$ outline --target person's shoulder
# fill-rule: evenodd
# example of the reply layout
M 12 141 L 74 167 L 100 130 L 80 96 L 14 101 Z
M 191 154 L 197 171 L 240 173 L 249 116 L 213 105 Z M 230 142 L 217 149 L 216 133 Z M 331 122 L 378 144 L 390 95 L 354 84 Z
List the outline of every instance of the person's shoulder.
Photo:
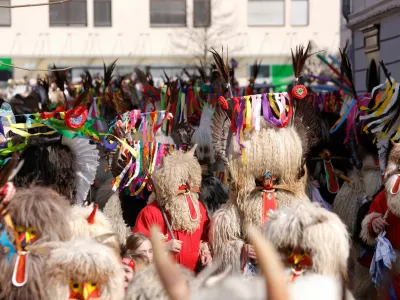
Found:
M 157 202 L 155 201 L 153 201 L 148 204 L 142 209 L 141 213 L 161 214 L 161 211 L 159 206 Z

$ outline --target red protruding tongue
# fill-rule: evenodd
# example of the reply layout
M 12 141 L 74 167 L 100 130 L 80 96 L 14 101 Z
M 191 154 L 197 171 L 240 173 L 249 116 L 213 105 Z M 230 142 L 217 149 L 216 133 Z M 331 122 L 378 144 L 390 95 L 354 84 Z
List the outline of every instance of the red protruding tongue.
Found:
M 336 177 L 333 166 L 330 160 L 329 161 L 325 160 L 324 161 L 324 165 L 326 173 L 327 187 L 329 192 L 334 194 L 338 193 L 339 189 L 339 184 Z
M 193 201 L 191 198 L 190 194 L 185 194 L 185 197 L 188 204 L 189 210 L 192 220 L 197 219 L 197 213 L 194 206 Z
M 26 270 L 27 264 L 27 258 L 28 254 L 26 253 L 24 254 L 18 254 L 16 264 L 13 275 L 12 281 L 14 285 L 18 287 L 21 286 L 25 285 L 27 281 L 27 274 Z
M 397 178 L 393 186 L 392 185 L 391 193 L 393 194 L 397 194 L 399 192 L 400 186 L 400 176 L 398 175 L 397 174 Z
M 275 198 L 275 194 L 274 190 L 270 190 L 272 191 L 263 191 L 263 225 L 265 224 L 268 218 L 268 214 L 270 210 L 275 211 L 277 207 Z

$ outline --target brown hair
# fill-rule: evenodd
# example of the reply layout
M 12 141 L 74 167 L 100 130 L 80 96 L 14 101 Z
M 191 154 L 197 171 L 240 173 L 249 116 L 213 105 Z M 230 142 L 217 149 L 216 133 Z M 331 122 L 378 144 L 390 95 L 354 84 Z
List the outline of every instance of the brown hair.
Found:
M 126 242 L 126 247 L 129 252 L 132 253 L 138 249 L 142 244 L 143 242 L 147 240 L 150 241 L 150 239 L 145 235 L 141 233 L 135 233 L 127 237 Z
M 123 255 L 123 258 L 127 258 L 131 259 L 134 263 L 134 268 L 135 272 L 139 271 L 143 269 L 150 264 L 149 260 L 148 259 L 145 255 L 139 254 L 134 254 L 129 251 Z

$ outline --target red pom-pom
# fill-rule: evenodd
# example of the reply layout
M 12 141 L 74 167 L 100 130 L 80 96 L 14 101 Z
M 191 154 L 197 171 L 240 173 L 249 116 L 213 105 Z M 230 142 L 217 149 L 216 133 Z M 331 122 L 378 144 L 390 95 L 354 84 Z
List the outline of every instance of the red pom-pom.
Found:
M 307 95 L 307 88 L 303 85 L 297 85 L 293 87 L 292 92 L 292 93 L 296 98 L 301 99 L 305 98 Z
M 222 96 L 221 95 L 218 99 L 218 101 L 223 109 L 226 110 L 228 109 L 228 103 L 226 99 Z
M 88 112 L 87 108 L 85 106 L 81 106 L 70 110 L 65 113 L 64 121 L 67 127 L 74 129 L 76 129 L 82 126 L 85 122 L 87 120 Z

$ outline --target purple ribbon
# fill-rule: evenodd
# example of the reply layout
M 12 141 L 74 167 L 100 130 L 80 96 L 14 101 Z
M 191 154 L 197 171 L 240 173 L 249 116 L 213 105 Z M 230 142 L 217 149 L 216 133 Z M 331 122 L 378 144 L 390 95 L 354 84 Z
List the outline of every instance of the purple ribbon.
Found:
M 264 120 L 271 125 L 276 126 L 281 126 L 282 124 L 282 122 L 278 119 L 274 117 L 266 93 L 262 94 L 262 104 Z
M 240 97 L 240 111 L 238 117 L 237 123 L 237 127 L 236 140 L 238 144 L 239 144 L 241 148 L 245 148 L 245 146 L 244 145 L 240 143 L 240 133 L 243 127 L 243 114 L 245 107 L 245 102 L 244 97 Z

